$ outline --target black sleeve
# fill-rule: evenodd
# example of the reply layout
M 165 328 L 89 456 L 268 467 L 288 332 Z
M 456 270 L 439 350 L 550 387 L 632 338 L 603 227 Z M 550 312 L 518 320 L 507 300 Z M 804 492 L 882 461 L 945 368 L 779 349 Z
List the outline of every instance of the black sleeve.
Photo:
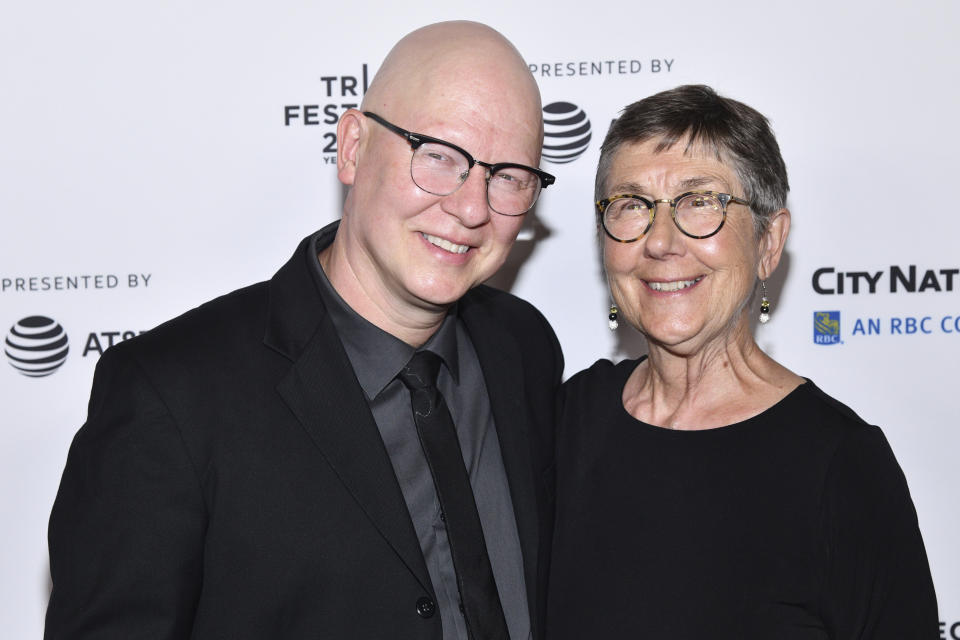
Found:
M 145 378 L 140 368 L 115 348 L 107 351 L 96 368 L 87 421 L 74 438 L 50 519 L 49 532 L 50 567 L 53 587 L 46 617 L 45 639 L 124 638 L 138 637 L 160 639 L 189 638 L 201 582 L 205 511 L 196 470 L 186 451 L 181 436 L 164 403 Z
M 850 429 L 831 462 L 824 489 L 822 528 L 825 557 L 821 606 L 831 639 L 905 640 L 938 637 L 937 603 L 928 563 L 915 511 L 904 476 L 881 430 L 865 426 Z

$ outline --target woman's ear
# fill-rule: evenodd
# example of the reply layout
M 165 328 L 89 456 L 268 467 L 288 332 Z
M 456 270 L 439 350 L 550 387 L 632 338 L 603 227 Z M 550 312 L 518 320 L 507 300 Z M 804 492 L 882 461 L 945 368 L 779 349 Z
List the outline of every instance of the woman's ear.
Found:
M 776 269 L 781 257 L 790 228 L 791 216 L 788 209 L 784 208 L 777 211 L 770 216 L 767 227 L 760 239 L 760 259 L 758 269 L 758 275 L 761 280 L 767 280 Z

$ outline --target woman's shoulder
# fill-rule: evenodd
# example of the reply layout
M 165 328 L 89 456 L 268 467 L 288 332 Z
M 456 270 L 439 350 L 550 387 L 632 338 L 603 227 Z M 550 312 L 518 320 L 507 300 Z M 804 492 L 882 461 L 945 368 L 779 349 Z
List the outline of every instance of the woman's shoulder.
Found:
M 811 379 L 805 379 L 806 381 L 789 394 L 782 404 L 780 416 L 789 416 L 794 421 L 801 424 L 806 428 L 814 428 L 840 439 L 849 433 L 873 431 L 878 431 L 878 428 L 868 423 L 850 407 L 822 390 Z
M 607 359 L 599 359 L 593 365 L 576 373 L 563 384 L 561 392 L 562 396 L 566 402 L 577 401 L 591 402 L 600 397 L 607 397 L 614 389 L 618 398 L 627 379 L 636 367 L 645 358 L 623 360 L 617 363 Z
M 827 454 L 825 471 L 831 476 L 847 477 L 849 473 L 859 473 L 866 477 L 880 469 L 886 469 L 896 476 L 901 474 L 892 450 L 881 428 L 868 422 L 847 405 L 830 395 L 808 380 L 794 392 L 790 406 L 785 408 L 797 425 L 821 445 Z
M 640 362 L 644 360 L 645 356 L 638 359 L 626 359 L 616 363 L 608 359 L 599 359 L 591 366 L 576 373 L 563 385 L 568 388 L 596 386 L 598 384 L 604 384 L 614 379 L 621 379 L 625 381 Z
M 591 429 L 596 429 L 598 424 L 608 424 L 619 423 L 626 415 L 623 410 L 622 399 L 623 388 L 631 373 L 644 358 L 624 360 L 616 363 L 606 359 L 597 360 L 593 365 L 575 374 L 562 385 L 559 396 L 559 419 L 562 431 L 569 430 L 572 425 L 580 425 L 577 430 L 588 424 Z
M 617 439 L 631 419 L 623 410 L 622 393 L 627 379 L 640 361 L 636 360 L 625 360 L 617 363 L 601 358 L 589 367 L 575 374 L 562 385 L 559 396 L 557 430 L 558 456 L 564 459 L 565 467 L 571 468 L 594 456 L 599 457 L 606 455 L 610 437 Z
M 810 379 L 806 379 L 806 382 L 797 388 L 810 410 L 820 413 L 824 418 L 828 418 L 832 422 L 853 427 L 868 425 L 852 408 L 825 392 Z

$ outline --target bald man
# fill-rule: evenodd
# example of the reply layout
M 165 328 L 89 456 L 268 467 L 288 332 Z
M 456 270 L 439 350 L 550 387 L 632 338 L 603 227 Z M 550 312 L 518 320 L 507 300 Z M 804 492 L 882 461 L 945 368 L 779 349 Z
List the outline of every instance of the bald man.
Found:
M 563 367 L 558 342 L 546 321 L 529 304 L 481 284 L 503 264 L 524 217 L 553 177 L 538 169 L 543 130 L 539 92 L 520 55 L 502 35 L 474 22 L 431 24 L 410 34 L 393 47 L 357 110 L 346 111 L 338 126 L 338 178 L 349 188 L 340 220 L 305 239 L 273 279 L 221 297 L 103 354 L 95 375 L 88 416 L 71 448 L 49 525 L 52 588 L 45 638 L 320 638 L 521 640 L 541 636 L 542 584 L 550 534 L 553 398 Z

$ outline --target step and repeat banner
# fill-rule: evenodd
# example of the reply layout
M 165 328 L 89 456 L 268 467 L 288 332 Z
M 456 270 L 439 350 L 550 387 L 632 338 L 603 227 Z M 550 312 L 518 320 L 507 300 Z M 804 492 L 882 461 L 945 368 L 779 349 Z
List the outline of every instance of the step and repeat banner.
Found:
M 304 236 L 338 217 L 344 192 L 335 175 L 336 123 L 341 112 L 358 104 L 384 55 L 400 35 L 429 22 L 459 18 L 485 21 L 515 41 L 542 90 L 546 134 L 543 167 L 558 177 L 528 218 L 508 265 L 494 283 L 534 302 L 554 325 L 565 351 L 567 377 L 601 357 L 616 359 L 643 353 L 643 339 L 623 327 L 615 334 L 607 328 L 608 299 L 597 253 L 591 190 L 600 143 L 612 119 L 629 102 L 683 83 L 706 83 L 770 117 L 789 169 L 793 228 L 782 265 L 767 287 L 773 304 L 771 323 L 757 328 L 758 343 L 771 355 L 883 428 L 909 480 L 940 601 L 941 638 L 960 639 L 960 583 L 957 361 L 960 355 L 960 202 L 957 197 L 960 94 L 960 6 L 956 1 L 782 3 L 696 0 L 667 3 L 518 3 L 500 0 L 452 9 L 446 4 L 383 7 L 367 0 L 348 3 L 292 2 L 23 3 L 5 8 L 0 25 L 0 325 L 5 345 L 0 372 L 0 627 L 5 638 L 39 638 L 49 589 L 46 525 L 71 438 L 84 420 L 93 369 L 103 351 L 217 295 L 271 276 Z

